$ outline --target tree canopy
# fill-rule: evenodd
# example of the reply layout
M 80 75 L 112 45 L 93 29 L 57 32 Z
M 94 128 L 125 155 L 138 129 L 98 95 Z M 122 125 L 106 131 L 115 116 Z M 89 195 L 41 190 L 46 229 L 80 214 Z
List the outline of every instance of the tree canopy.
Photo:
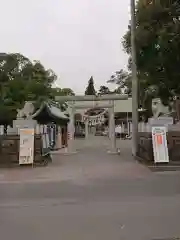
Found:
M 139 107 L 147 110 L 146 113 L 146 118 L 151 117 L 152 115 L 151 106 L 152 98 L 156 97 L 157 95 L 157 89 L 155 85 L 147 85 L 147 79 L 144 80 L 144 79 L 139 78 Z M 130 96 L 132 96 L 132 77 L 131 72 L 126 71 L 122 69 L 120 71 L 116 71 L 110 78 L 107 82 L 116 84 L 118 86 L 114 91 L 114 93 L 122 94 L 127 94 Z
M 144 89 L 148 88 L 153 86 L 156 90 L 156 94 L 162 99 L 164 103 L 168 103 L 173 97 L 180 94 L 180 83 L 179 85 L 180 73 L 179 69 L 180 63 L 180 0 L 138 0 L 136 7 L 136 31 L 135 35 L 137 59 L 137 67 L 139 80 L 143 82 Z M 129 28 L 123 39 L 123 45 L 125 50 L 129 55 L 129 67 L 131 70 L 131 58 L 130 25 Z
M 130 95 L 131 95 L 132 86 L 132 82 L 131 75 L 130 73 L 122 69 L 120 71 L 116 71 L 110 78 L 107 82 L 108 83 L 113 83 L 117 85 L 118 87 L 115 89 L 114 93 L 120 93 L 118 94 L 124 93 Z
M 23 107 L 25 101 L 31 101 L 35 102 L 35 107 L 39 106 L 41 102 L 50 98 L 53 99 L 56 93 L 52 89 L 52 84 L 56 81 L 57 77 L 55 73 L 51 69 L 47 69 L 38 61 L 31 61 L 26 57 L 18 53 L 12 54 L 0 54 L 0 110 L 1 114 L 0 119 L 1 123 L 9 121 L 10 122 L 15 118 L 17 113 L 16 110 L 19 108 Z
M 94 80 L 92 76 L 91 77 L 88 82 L 88 85 L 85 91 L 85 95 L 96 95 L 96 92 L 94 86 Z
M 56 96 L 74 96 L 75 94 L 72 89 L 68 88 L 62 88 L 54 87 L 56 88 L 51 88 L 51 98 L 55 99 L 53 98 Z
M 100 85 L 100 88 L 98 92 L 98 95 L 103 95 L 110 94 L 111 93 L 110 89 L 106 86 L 102 85 L 101 87 Z

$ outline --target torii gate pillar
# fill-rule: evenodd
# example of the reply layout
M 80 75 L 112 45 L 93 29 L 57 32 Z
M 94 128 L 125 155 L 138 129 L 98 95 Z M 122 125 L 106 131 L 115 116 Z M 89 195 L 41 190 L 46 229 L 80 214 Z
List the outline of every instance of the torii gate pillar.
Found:
M 88 139 L 89 135 L 89 124 L 88 119 L 86 119 L 85 124 L 85 135 L 86 141 Z
M 107 152 L 112 153 L 117 153 L 116 143 L 115 128 L 114 107 L 114 101 L 110 101 L 110 102 L 112 105 L 113 106 L 109 108 L 109 133 L 110 145 L 111 143 L 110 147 L 110 151 Z
M 68 124 L 68 145 L 67 149 L 68 153 L 73 153 L 77 152 L 75 150 L 74 142 L 75 144 L 74 137 L 75 129 L 74 120 L 74 116 L 75 110 L 73 106 L 73 103 L 72 105 L 69 109 L 69 114 L 70 120 Z

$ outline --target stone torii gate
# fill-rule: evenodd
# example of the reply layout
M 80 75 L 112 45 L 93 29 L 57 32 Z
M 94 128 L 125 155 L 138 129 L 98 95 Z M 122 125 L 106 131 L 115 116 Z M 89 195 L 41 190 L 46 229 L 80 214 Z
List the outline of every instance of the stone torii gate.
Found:
M 114 101 L 117 100 L 126 100 L 128 99 L 128 95 L 116 94 L 108 94 L 110 95 L 96 96 L 92 95 L 80 96 L 56 96 L 56 101 L 65 102 L 69 103 L 68 104 L 68 108 L 70 119 L 70 121 L 68 127 L 69 136 L 68 145 L 68 153 L 72 153 L 76 152 L 74 141 L 74 137 L 75 127 L 74 118 L 75 110 L 78 109 L 82 109 L 92 107 L 93 109 L 94 105 L 93 103 L 92 106 L 78 105 L 77 106 L 76 102 L 82 102 L 86 101 L 94 103 L 95 102 L 100 102 L 107 101 L 110 103 L 106 104 L 98 105 L 99 108 L 107 108 L 109 111 L 109 136 L 111 144 L 109 153 L 117 153 L 116 144 L 115 129 L 114 108 Z M 86 131 L 88 131 L 87 130 L 87 126 L 86 127 Z M 88 133 L 86 132 L 86 137 Z

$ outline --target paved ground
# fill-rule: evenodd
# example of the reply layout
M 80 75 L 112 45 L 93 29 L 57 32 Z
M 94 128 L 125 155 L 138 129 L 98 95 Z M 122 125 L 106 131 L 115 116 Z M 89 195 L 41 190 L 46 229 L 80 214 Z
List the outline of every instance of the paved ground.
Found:
M 0 170 L 0 233 L 3 240 L 10 239 L 19 240 L 30 239 L 37 240 L 76 239 L 80 240 L 99 239 L 132 239 L 134 240 L 163 238 L 180 236 L 180 172 L 153 173 L 143 166 L 133 160 L 131 156 L 129 141 L 119 141 L 118 144 L 121 148 L 121 155 L 107 155 L 108 143 L 106 138 L 96 137 L 87 142 L 83 140 L 77 141 L 77 145 L 78 153 L 72 156 L 54 155 L 52 165 L 45 168 L 28 169 Z

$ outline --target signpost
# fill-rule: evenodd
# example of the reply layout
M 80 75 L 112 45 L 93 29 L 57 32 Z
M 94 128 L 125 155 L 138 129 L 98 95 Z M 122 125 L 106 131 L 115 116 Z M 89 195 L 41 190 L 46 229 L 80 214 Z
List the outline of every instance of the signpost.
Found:
M 33 164 L 34 160 L 34 136 L 35 132 L 34 129 L 31 129 L 27 128 L 25 129 L 20 129 L 20 141 L 19 158 L 19 163 L 20 165 L 25 164 Z
M 153 147 L 154 159 L 155 163 L 168 163 L 169 161 L 168 149 L 167 144 L 166 132 L 167 133 L 166 127 L 162 126 L 159 127 L 152 127 L 152 137 Z

